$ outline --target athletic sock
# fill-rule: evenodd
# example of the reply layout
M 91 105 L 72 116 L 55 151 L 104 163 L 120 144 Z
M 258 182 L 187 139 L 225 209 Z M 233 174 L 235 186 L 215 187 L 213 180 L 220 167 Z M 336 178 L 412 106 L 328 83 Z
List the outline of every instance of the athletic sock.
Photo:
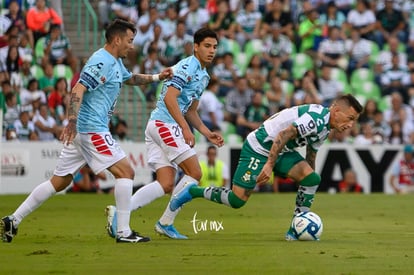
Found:
M 309 211 L 313 203 L 315 194 L 319 186 L 321 179 L 319 175 L 314 172 L 312 172 L 299 183 L 299 186 L 296 198 L 296 205 L 295 209 L 294 214 L 297 214 L 303 212 Z
M 246 202 L 235 195 L 233 191 L 227 188 L 223 187 L 210 187 L 204 188 L 196 186 L 192 186 L 189 191 L 193 198 L 199 197 L 203 197 L 206 199 L 217 203 L 224 204 L 233 208 L 239 208 L 243 206 Z
M 150 203 L 156 199 L 163 196 L 165 193 L 163 188 L 159 182 L 158 181 L 154 181 L 142 187 L 138 190 L 134 194 L 131 199 L 131 211 L 133 211 L 146 205 Z
M 14 223 L 16 226 L 28 215 L 36 209 L 45 201 L 56 193 L 56 191 L 50 180 L 49 180 L 42 183 L 35 188 L 26 199 L 16 210 L 12 215 L 14 218 Z
M 178 214 L 181 209 L 181 208 L 174 210 L 176 211 L 171 211 L 170 206 L 170 202 L 169 202 L 163 214 L 159 220 L 159 222 L 163 225 L 169 225 L 174 223 L 175 218 Z M 177 184 L 173 190 L 172 195 L 173 196 L 177 193 L 183 188 L 185 183 L 189 182 L 193 182 L 198 183 L 198 181 L 190 176 L 186 175 L 184 175 Z
M 131 200 L 133 183 L 132 179 L 122 178 L 120 179 L 116 179 L 114 195 L 115 197 L 117 212 L 117 235 L 121 235 L 125 237 L 129 236 L 131 234 L 131 230 L 129 224 L 130 220 L 131 204 Z

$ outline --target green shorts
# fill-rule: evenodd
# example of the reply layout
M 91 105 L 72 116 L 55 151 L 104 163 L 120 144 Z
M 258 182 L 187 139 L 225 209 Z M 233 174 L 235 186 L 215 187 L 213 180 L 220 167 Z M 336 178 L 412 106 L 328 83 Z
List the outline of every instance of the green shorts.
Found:
M 246 141 L 243 145 L 240 156 L 237 168 L 233 176 L 233 184 L 242 188 L 251 190 L 255 188 L 256 184 L 256 179 L 262 169 L 268 158 L 254 151 Z M 278 156 L 278 158 L 273 169 L 274 174 L 283 177 L 287 177 L 288 173 L 292 167 L 301 161 L 305 160 L 299 152 L 295 151 L 287 151 L 289 152 L 284 152 Z

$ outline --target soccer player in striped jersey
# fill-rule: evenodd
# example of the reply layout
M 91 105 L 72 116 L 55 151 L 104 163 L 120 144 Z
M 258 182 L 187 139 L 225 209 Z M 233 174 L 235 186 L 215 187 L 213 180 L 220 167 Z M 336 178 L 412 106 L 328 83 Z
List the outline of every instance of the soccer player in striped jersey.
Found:
M 351 95 L 347 94 L 336 99 L 329 108 L 316 104 L 308 104 L 285 109 L 275 114 L 264 122 L 259 128 L 249 134 L 243 145 L 238 165 L 233 177 L 233 185 L 231 190 L 223 187 L 212 187 L 202 188 L 193 183 L 186 184 L 170 201 L 170 209 L 173 213 L 185 203 L 195 198 L 201 197 L 214 202 L 224 204 L 234 208 L 240 208 L 246 203 L 256 185 L 264 184 L 268 182 L 273 172 L 280 177 L 289 177 L 299 184 L 296 200 L 295 214 L 307 211 L 311 208 L 316 192 L 321 180 L 320 176 L 315 171 L 315 161 L 318 150 L 327 138 L 330 130 L 342 131 L 351 128 L 358 118 L 363 109 L 359 102 Z M 296 149 L 306 145 L 306 157 L 302 156 Z M 286 240 L 296 240 L 290 229 L 286 234 Z

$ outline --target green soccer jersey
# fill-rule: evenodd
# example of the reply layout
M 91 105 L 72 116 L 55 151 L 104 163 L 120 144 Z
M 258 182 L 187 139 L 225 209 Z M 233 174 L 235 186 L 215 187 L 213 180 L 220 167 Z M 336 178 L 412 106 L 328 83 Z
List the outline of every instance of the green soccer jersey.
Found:
M 247 141 L 253 150 L 265 156 L 268 156 L 271 147 L 275 138 L 280 131 L 291 125 L 295 126 L 298 132 L 298 136 L 296 139 L 288 141 L 283 151 L 281 152 L 290 151 L 296 148 L 308 145 L 314 150 L 317 151 L 327 138 L 330 130 L 329 121 L 330 114 L 329 109 L 317 104 L 308 104 L 289 108 L 275 114 L 264 122 L 261 126 L 247 137 Z

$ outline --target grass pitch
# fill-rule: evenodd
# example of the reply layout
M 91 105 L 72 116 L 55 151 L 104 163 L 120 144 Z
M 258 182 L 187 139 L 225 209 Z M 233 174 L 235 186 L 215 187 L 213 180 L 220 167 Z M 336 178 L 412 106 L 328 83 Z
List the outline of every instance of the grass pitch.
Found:
M 180 232 L 189 236 L 189 240 L 172 240 L 157 235 L 152 229 L 167 204 L 168 195 L 141 209 L 132 213 L 131 223 L 132 228 L 152 238 L 152 242 L 139 244 L 118 244 L 106 235 L 104 209 L 107 204 L 113 204 L 113 195 L 77 194 L 59 195 L 52 198 L 23 221 L 19 227 L 19 233 L 11 243 L 0 243 L 0 274 L 192 274 L 414 274 L 414 196 L 340 194 L 336 195 L 318 193 L 312 210 L 320 215 L 324 223 L 324 230 L 320 242 L 285 242 L 284 235 L 290 223 L 295 194 L 285 194 L 254 194 L 244 208 L 236 210 L 199 199 L 187 204 L 178 217 L 175 224 Z M 11 213 L 27 196 L 0 196 L 0 217 Z M 192 221 L 196 215 L 196 234 Z

